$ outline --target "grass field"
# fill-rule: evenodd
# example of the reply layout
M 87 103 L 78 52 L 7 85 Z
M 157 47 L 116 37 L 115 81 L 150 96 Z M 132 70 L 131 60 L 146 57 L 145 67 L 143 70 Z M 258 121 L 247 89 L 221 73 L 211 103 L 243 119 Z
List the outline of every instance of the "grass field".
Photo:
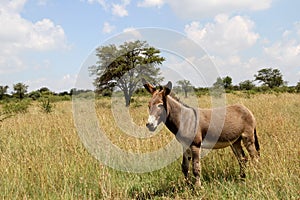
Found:
M 19 114 L 0 123 L 0 199 L 296 199 L 300 199 L 300 94 L 259 94 L 250 96 L 241 94 L 229 94 L 226 99 L 228 104 L 239 103 L 246 105 L 254 114 L 257 120 L 257 129 L 261 150 L 261 157 L 259 166 L 255 167 L 249 166 L 246 173 L 247 177 L 245 181 L 239 180 L 239 166 L 230 148 L 214 151 L 201 160 L 202 168 L 202 188 L 194 188 L 184 182 L 180 167 L 181 159 L 162 169 L 153 172 L 136 174 L 118 171 L 105 166 L 88 153 L 78 136 L 73 119 L 71 102 L 57 102 L 52 113 L 47 114 L 42 112 L 37 104 L 33 104 L 29 109 L 28 113 Z M 108 99 L 101 99 L 96 102 L 96 107 L 99 123 L 105 130 L 107 137 L 116 145 L 123 149 L 138 152 L 147 152 L 163 147 L 174 137 L 165 129 L 150 139 L 143 139 L 131 137 L 122 133 L 117 126 L 111 114 L 110 103 Z M 138 125 L 143 126 L 147 117 L 147 102 L 150 97 L 138 97 L 131 107 L 130 112 L 134 122 Z M 210 105 L 210 96 L 202 96 L 199 100 L 201 106 L 206 107 Z

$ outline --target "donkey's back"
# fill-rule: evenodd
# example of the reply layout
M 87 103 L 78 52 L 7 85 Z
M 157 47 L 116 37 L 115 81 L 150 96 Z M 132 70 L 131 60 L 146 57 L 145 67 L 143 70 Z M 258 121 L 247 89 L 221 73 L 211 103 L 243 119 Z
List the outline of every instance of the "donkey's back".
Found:
M 254 117 L 250 110 L 246 107 L 242 105 L 237 104 L 235 105 L 231 105 L 223 108 L 205 109 L 199 109 L 199 136 L 202 140 L 202 148 L 212 148 L 211 143 L 216 144 L 212 147 L 216 149 L 223 148 L 229 146 L 240 138 L 254 136 L 254 131 L 256 127 L 256 122 Z

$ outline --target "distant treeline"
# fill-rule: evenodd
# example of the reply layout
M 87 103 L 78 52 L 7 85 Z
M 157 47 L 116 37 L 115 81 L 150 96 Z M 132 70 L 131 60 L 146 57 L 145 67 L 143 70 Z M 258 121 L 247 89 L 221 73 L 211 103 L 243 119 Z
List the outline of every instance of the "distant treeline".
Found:
M 248 94 L 263 93 L 300 93 L 300 81 L 294 86 L 288 86 L 286 81 L 284 81 L 281 72 L 277 69 L 265 68 L 258 71 L 258 74 L 254 75 L 255 80 L 247 80 L 243 81 L 236 85 L 232 85 L 232 78 L 228 76 L 222 78 L 218 77 L 215 82 L 211 87 L 197 87 L 193 86 L 189 80 L 180 80 L 172 84 L 174 84 L 173 90 L 175 93 L 179 93 L 183 92 L 186 98 L 188 95 L 188 93 L 193 93 L 198 96 L 205 95 L 219 95 L 224 92 L 229 93 L 233 93 L 238 91 L 242 91 Z M 95 94 L 97 97 L 106 96 L 111 96 L 113 92 L 113 88 L 108 88 L 99 92 L 96 88 L 95 91 L 88 89 L 78 89 L 74 88 L 69 91 L 65 91 L 57 93 L 52 91 L 48 87 L 43 87 L 39 89 L 34 91 L 28 92 L 28 86 L 23 83 L 17 83 L 12 86 L 13 91 L 9 94 L 8 92 L 9 86 L 0 86 L 0 101 L 8 101 L 16 99 L 22 100 L 23 98 L 35 100 L 50 98 L 54 101 L 67 100 L 71 100 L 72 95 L 78 95 L 84 98 L 91 97 L 91 94 Z M 136 89 L 133 95 L 146 95 L 147 93 L 142 86 Z M 258 86 L 253 82 L 257 81 L 262 84 Z
M 37 100 L 41 99 L 50 98 L 54 101 L 67 100 L 71 100 L 72 96 L 73 95 L 80 94 L 84 94 L 93 92 L 92 90 L 86 89 L 76 89 L 74 88 L 69 91 L 57 92 L 52 91 L 48 88 L 47 87 L 43 87 L 37 90 L 29 92 L 27 91 L 28 87 L 29 86 L 22 83 L 18 83 L 13 85 L 13 91 L 10 93 L 8 93 L 8 86 L 0 86 L 0 100 L 5 101 L 15 100 L 20 99 L 18 100 L 28 99 Z
M 245 92 L 250 94 L 263 93 L 300 93 L 300 82 L 298 82 L 296 86 L 283 86 L 275 87 L 271 88 L 265 85 L 259 86 L 251 85 L 230 85 L 226 87 L 220 85 L 216 85 L 216 84 L 212 87 L 193 87 L 193 86 L 189 88 L 188 93 L 193 93 L 198 96 L 205 95 L 209 95 L 216 92 L 223 93 L 232 93 L 240 91 Z M 72 99 L 72 95 L 78 95 L 83 97 L 88 96 L 92 93 L 95 91 L 88 89 L 72 89 L 69 91 L 65 91 L 57 93 L 52 91 L 46 87 L 42 87 L 41 89 L 34 91 L 28 92 L 23 89 L 23 93 L 19 91 L 15 91 L 10 94 L 3 90 L 3 86 L 0 86 L 0 100 L 4 101 L 8 101 L 16 99 L 28 99 L 37 100 L 45 98 L 50 98 L 54 101 L 67 101 Z M 135 91 L 134 95 L 148 95 L 147 91 L 143 88 L 139 88 Z M 97 97 L 105 96 L 110 97 L 113 92 L 111 91 L 106 91 L 99 94 L 95 93 Z M 175 85 L 172 90 L 176 93 L 183 93 L 184 91 L 181 86 Z

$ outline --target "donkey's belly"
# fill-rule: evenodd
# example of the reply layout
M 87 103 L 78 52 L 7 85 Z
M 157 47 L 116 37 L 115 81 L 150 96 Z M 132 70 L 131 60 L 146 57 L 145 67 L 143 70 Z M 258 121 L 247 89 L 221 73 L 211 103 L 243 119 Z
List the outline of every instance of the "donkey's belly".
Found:
M 219 149 L 227 147 L 231 145 L 233 143 L 231 142 L 215 142 L 215 141 L 213 142 L 205 140 L 201 143 L 201 147 L 205 149 Z

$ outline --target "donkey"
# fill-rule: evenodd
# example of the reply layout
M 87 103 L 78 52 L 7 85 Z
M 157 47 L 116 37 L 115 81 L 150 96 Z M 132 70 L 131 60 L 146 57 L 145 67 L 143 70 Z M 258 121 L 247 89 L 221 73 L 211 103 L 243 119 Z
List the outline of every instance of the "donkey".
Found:
M 259 155 L 259 145 L 256 130 L 256 121 L 251 111 L 244 106 L 240 105 L 233 105 L 222 108 L 206 109 L 196 109 L 188 106 L 180 102 L 175 96 L 171 94 L 172 87 L 172 83 L 169 81 L 167 85 L 156 89 L 153 85 L 143 80 L 144 88 L 153 95 L 149 103 L 149 117 L 146 126 L 151 131 L 155 131 L 158 125 L 163 122 L 170 131 L 174 134 L 176 138 L 183 146 L 183 158 L 181 167 L 186 180 L 188 180 L 189 164 L 192 159 L 193 174 L 195 178 L 195 185 L 200 186 L 200 148 L 211 149 L 218 149 L 230 146 L 234 153 L 239 163 L 240 169 L 240 177 L 245 179 L 245 166 L 247 160 L 241 144 L 242 141 L 252 160 L 258 161 Z M 223 117 L 219 117 L 223 114 Z

